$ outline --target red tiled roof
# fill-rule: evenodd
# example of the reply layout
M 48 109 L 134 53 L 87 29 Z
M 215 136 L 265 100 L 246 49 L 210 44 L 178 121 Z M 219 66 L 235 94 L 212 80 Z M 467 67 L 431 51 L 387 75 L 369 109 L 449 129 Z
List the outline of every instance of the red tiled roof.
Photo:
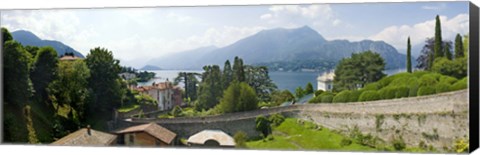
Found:
M 115 132 L 118 134 L 130 133 L 135 132 L 145 132 L 168 144 L 170 144 L 176 136 L 177 135 L 173 132 L 153 122 L 150 123 L 141 125 L 140 125 L 129 127 L 128 128 Z
M 66 56 L 62 56 L 59 60 L 75 60 L 80 59 L 82 58 L 74 56 L 70 56 L 64 55 Z

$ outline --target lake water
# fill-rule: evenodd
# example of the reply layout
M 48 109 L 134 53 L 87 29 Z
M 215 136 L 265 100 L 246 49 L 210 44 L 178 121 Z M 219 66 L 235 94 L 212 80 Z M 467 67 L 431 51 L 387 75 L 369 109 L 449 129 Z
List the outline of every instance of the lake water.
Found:
M 317 83 L 316 78 L 323 73 L 319 72 L 270 72 L 269 75 L 270 77 L 280 90 L 287 89 L 293 93 L 297 87 L 301 86 L 304 89 L 308 82 L 312 83 L 315 90 L 317 87 Z M 156 78 L 149 80 L 148 82 L 138 83 L 139 86 L 150 85 L 154 82 L 158 83 L 159 82 L 163 82 L 167 80 L 172 81 L 177 77 L 179 72 L 188 72 L 203 73 L 203 70 L 154 70 L 148 72 L 152 72 L 156 73 Z M 393 70 L 387 70 L 383 72 L 390 75 L 405 71 L 405 69 L 395 69 Z M 179 85 L 183 88 L 183 83 Z

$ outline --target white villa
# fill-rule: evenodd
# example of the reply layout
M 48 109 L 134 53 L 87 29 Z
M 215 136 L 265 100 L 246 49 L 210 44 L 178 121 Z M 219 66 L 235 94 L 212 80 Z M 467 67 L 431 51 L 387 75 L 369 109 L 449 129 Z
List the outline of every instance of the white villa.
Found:
M 334 71 L 328 71 L 330 72 L 325 72 L 321 75 L 317 77 L 317 90 L 331 91 L 333 88 L 333 80 L 335 76 L 335 75 Z
M 136 78 L 136 75 L 133 73 L 123 72 L 125 73 L 120 73 L 119 76 L 124 79 L 126 80 L 130 80 Z
M 179 91 L 180 88 L 174 86 L 171 82 L 167 80 L 166 82 L 154 83 L 150 86 L 142 86 L 137 88 L 138 92 L 145 93 L 150 96 L 157 101 L 158 105 L 158 110 L 168 110 L 172 109 L 175 105 L 177 105 L 181 106 L 182 102 L 181 93 L 181 91 Z

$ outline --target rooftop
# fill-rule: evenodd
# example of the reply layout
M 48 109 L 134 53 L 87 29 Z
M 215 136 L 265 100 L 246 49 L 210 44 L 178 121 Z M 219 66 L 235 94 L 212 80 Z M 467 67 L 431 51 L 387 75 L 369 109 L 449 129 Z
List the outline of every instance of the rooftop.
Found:
M 94 146 L 107 146 L 112 144 L 115 140 L 117 136 L 107 133 L 91 129 L 90 130 L 90 134 L 88 134 L 88 130 L 87 128 L 83 128 L 79 130 L 66 136 L 52 143 L 51 145 L 73 145 Z
M 75 56 L 65 55 L 60 58 L 58 59 L 62 61 L 65 60 L 70 61 L 79 59 L 83 59 L 82 58 Z
M 209 140 L 213 140 L 217 141 L 220 145 L 221 146 L 235 146 L 235 142 L 233 138 L 231 136 L 220 130 L 204 130 L 200 132 L 189 137 L 187 141 L 188 143 L 197 144 L 203 144 L 207 141 Z
M 335 76 L 335 73 L 332 71 L 328 72 L 325 72 L 321 75 L 317 77 L 317 81 L 327 82 L 328 81 L 333 81 Z
M 150 123 L 141 125 L 133 126 L 117 131 L 114 133 L 121 134 L 137 132 L 143 132 L 147 133 L 156 138 L 168 144 L 170 144 L 176 136 L 177 135 L 173 132 L 153 122 Z

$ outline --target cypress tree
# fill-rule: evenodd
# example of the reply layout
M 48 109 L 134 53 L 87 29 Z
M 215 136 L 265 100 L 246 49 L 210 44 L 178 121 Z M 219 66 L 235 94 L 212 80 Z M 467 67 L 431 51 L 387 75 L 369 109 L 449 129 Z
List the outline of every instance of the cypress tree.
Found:
M 410 37 L 408 37 L 407 44 L 407 72 L 411 73 L 412 71 L 411 56 L 411 46 Z
M 462 38 L 460 34 L 457 34 L 455 40 L 455 59 L 458 58 L 464 57 L 464 50 L 463 45 Z
M 434 58 L 443 57 L 444 55 L 442 48 L 442 42 L 441 29 L 441 25 L 439 16 L 437 14 L 436 18 L 435 33 L 434 39 L 435 37 L 434 48 Z
M 450 48 L 451 50 L 451 43 L 449 42 L 444 42 L 444 48 L 443 46 L 444 52 L 442 53 L 444 53 L 447 59 L 452 60 L 452 54 Z

